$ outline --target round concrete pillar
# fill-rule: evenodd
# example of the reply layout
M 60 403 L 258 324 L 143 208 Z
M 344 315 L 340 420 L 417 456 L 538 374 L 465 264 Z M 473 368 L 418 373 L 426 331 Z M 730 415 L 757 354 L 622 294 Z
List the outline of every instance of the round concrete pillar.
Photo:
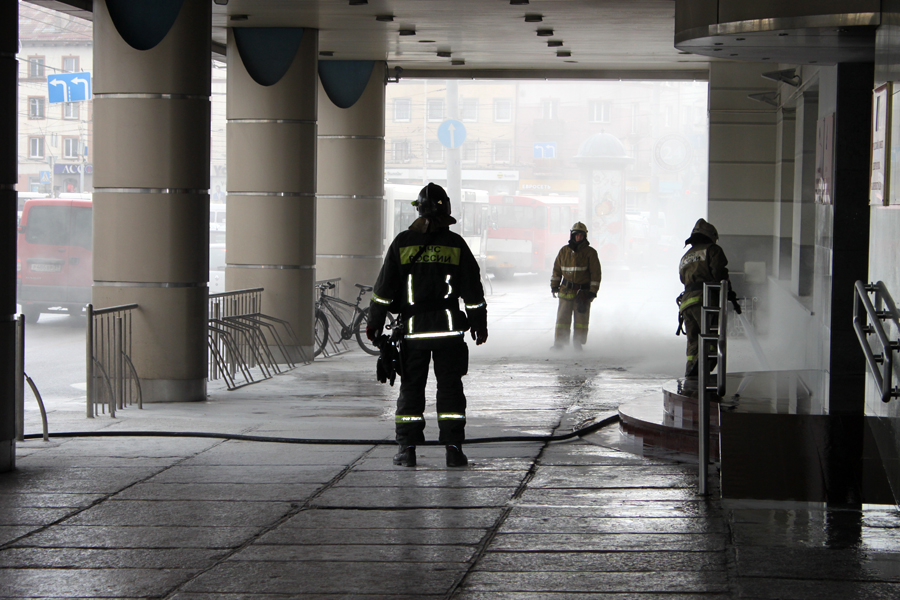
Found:
M 381 62 L 359 61 L 320 61 L 318 141 L 316 248 L 317 271 L 319 279 L 341 278 L 340 296 L 349 301 L 355 301 L 358 291 L 354 284 L 374 285 L 383 259 L 384 209 L 384 138 L 385 64 Z
M 94 4 L 94 129 L 95 133 L 93 303 L 98 308 L 134 303 L 139 305 L 133 320 L 133 361 L 140 378 L 144 402 L 206 400 L 207 338 L 210 91 L 210 48 L 211 6 L 206 0 L 186 0 L 154 9 L 124 0 L 97 0 Z
M 228 33 L 227 130 L 228 183 L 226 248 L 226 290 L 263 288 L 262 312 L 289 322 L 305 351 L 311 350 L 313 343 L 314 284 L 316 277 L 315 253 L 316 187 L 316 65 L 318 50 L 318 32 L 312 29 L 262 28 L 231 29 Z
M 16 227 L 17 197 L 15 187 L 17 179 L 17 122 L 17 84 L 18 64 L 16 58 L 18 42 L 18 2 L 5 2 L 0 5 L 0 473 L 12 470 L 15 466 L 15 369 L 16 258 Z

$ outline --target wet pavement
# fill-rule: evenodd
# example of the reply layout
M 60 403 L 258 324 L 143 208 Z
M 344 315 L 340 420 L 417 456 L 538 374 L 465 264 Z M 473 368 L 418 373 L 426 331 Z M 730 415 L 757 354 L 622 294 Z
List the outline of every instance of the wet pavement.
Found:
M 586 439 L 472 444 L 465 446 L 471 465 L 448 470 L 441 446 L 420 446 L 415 469 L 391 465 L 394 388 L 375 382 L 373 359 L 358 350 L 320 361 L 230 393 L 211 384 L 209 402 L 147 405 L 91 420 L 70 405 L 49 409 L 51 432 L 110 430 L 240 433 L 262 436 L 348 440 L 345 444 L 291 444 L 190 437 L 81 437 L 19 442 L 16 472 L 0 475 L 0 598 L 162 598 L 184 600 L 380 599 L 543 600 L 687 598 L 831 599 L 900 597 L 900 514 L 895 506 L 838 507 L 819 503 L 719 500 L 716 481 L 710 498 L 696 495 L 696 467 L 598 445 L 616 429 Z M 491 336 L 486 347 L 473 348 L 467 380 L 469 438 L 562 434 L 613 413 L 619 404 L 657 391 L 676 374 L 681 358 L 640 361 L 607 343 L 615 316 L 597 307 L 591 345 L 582 355 L 528 351 L 550 347 L 554 302 L 520 287 L 495 288 L 491 301 Z M 434 404 L 428 404 L 426 436 L 436 437 Z M 26 431 L 40 432 L 37 410 L 28 410 Z M 385 440 L 385 444 L 357 444 L 351 440 Z

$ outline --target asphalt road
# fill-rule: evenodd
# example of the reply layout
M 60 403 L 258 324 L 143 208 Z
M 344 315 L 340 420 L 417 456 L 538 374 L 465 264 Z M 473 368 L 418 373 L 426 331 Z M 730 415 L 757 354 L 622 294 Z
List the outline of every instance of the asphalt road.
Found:
M 85 405 L 85 357 L 86 353 L 85 332 L 86 318 L 81 316 L 42 314 L 38 323 L 25 325 L 25 372 L 36 385 L 48 410 L 67 408 L 71 409 L 73 405 Z M 26 410 L 37 410 L 37 404 L 31 391 L 26 384 L 25 401 Z

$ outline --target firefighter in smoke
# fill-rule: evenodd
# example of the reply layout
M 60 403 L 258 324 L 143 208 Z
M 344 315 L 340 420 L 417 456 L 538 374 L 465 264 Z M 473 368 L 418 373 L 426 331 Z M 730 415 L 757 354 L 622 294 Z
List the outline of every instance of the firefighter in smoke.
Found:
M 430 182 L 420 193 L 415 204 L 419 216 L 407 230 L 398 234 L 389 248 L 374 288 L 366 334 L 373 341 L 381 334 L 387 312 L 399 313 L 402 326 L 400 388 L 395 417 L 396 438 L 400 451 L 392 458 L 395 465 L 411 467 L 416 465 L 416 445 L 425 441 L 425 391 L 430 361 L 433 360 L 437 387 L 436 397 L 440 443 L 446 445 L 446 465 L 452 467 L 465 466 L 468 461 L 462 450 L 466 420 L 466 402 L 462 380 L 468 369 L 468 349 L 464 336 L 468 328 L 477 345 L 483 344 L 488 338 L 486 303 L 478 263 L 463 238 L 448 228 L 457 221 L 450 215 L 450 201 L 444 189 Z M 465 313 L 459 308 L 460 297 L 465 305 Z
M 680 260 L 679 269 L 680 278 L 685 287 L 684 291 L 678 298 L 680 322 L 678 333 L 683 329 L 687 336 L 687 343 L 685 377 L 692 379 L 698 377 L 699 337 L 701 330 L 701 308 L 704 283 L 717 283 L 723 280 L 729 280 L 727 265 L 728 261 L 722 248 L 717 245 L 718 235 L 716 228 L 701 217 L 696 223 L 685 245 L 692 245 Z M 741 315 L 741 309 L 734 289 L 729 289 L 728 299 L 732 304 L 736 313 Z
M 568 345 L 574 314 L 574 330 L 572 341 L 575 349 L 580 351 L 586 342 L 589 324 L 591 302 L 596 298 L 601 280 L 601 267 L 597 253 L 587 240 L 587 228 L 582 222 L 577 222 L 571 227 L 569 243 L 561 248 L 555 260 L 550 282 L 551 293 L 559 299 L 554 344 L 551 349 L 562 349 Z

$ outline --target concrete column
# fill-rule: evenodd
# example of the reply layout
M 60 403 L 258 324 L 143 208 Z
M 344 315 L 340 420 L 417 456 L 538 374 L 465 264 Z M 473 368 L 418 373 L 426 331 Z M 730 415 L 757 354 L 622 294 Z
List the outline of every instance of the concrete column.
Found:
M 797 101 L 794 151 L 793 206 L 791 242 L 792 246 L 791 259 L 791 291 L 798 296 L 810 296 L 813 292 L 813 280 L 815 253 L 815 221 L 816 137 L 818 113 L 818 92 L 813 91 L 804 93 Z
M 721 239 L 720 243 L 727 253 L 730 270 L 742 273 L 746 262 L 766 262 L 768 273 L 772 272 L 773 229 L 777 205 L 772 197 L 775 187 L 776 107 L 747 98 L 750 93 L 775 92 L 776 83 L 761 77 L 761 73 L 771 69 L 771 65 L 752 63 L 711 63 L 709 85 L 710 93 L 708 220 L 717 227 Z M 742 287 L 743 277 L 735 276 L 734 280 L 739 296 L 753 292 Z
M 262 312 L 290 322 L 301 346 L 310 351 L 313 344 L 314 284 L 316 277 L 315 253 L 316 201 L 317 33 L 314 29 L 260 28 L 231 29 L 228 33 L 227 132 L 228 180 L 226 248 L 226 290 L 263 288 Z
M 795 109 L 782 108 L 778 112 L 776 127 L 776 151 L 775 194 L 776 209 L 775 213 L 772 274 L 777 279 L 789 280 L 791 276 L 791 250 L 793 210 L 795 124 Z
M 17 85 L 18 64 L 16 58 L 18 46 L 18 2 L 5 2 L 0 4 L 0 473 L 15 469 L 15 386 L 14 375 L 16 344 L 15 320 L 16 306 L 16 233 L 17 197 L 15 187 L 17 176 Z
M 384 144 L 385 66 L 383 62 L 355 61 L 329 61 L 320 63 L 318 142 L 316 253 L 318 279 L 341 278 L 340 296 L 349 301 L 355 301 L 358 293 L 355 283 L 374 285 L 383 257 L 382 241 L 384 233 Z M 352 93 L 354 78 L 363 79 L 357 83 L 358 95 Z
M 144 402 L 199 401 L 206 400 L 207 348 L 208 245 L 210 98 L 210 47 L 211 7 L 207 0 L 185 0 L 180 4 L 149 8 L 149 4 L 115 0 L 96 0 L 93 4 L 95 49 L 94 72 L 94 271 L 93 303 L 97 308 L 133 303 L 140 305 L 133 322 L 133 361 L 140 377 Z

